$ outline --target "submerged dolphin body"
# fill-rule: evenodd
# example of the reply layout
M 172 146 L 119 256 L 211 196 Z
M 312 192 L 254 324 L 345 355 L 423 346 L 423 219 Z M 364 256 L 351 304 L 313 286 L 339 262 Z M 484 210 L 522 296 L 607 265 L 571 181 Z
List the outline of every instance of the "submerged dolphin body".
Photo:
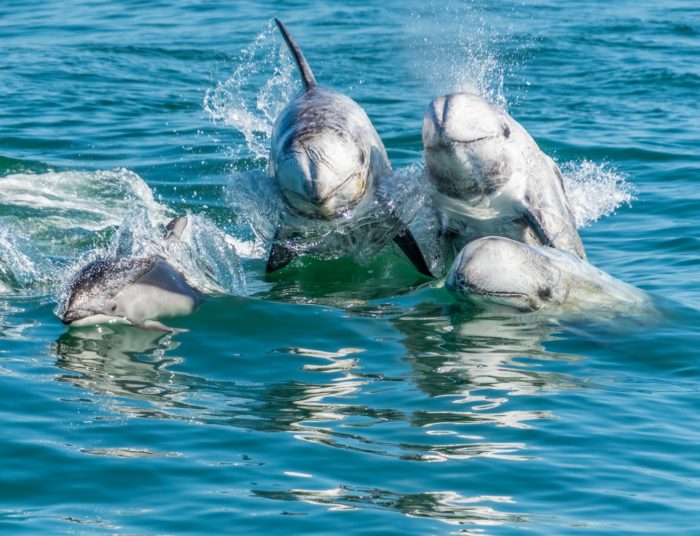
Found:
M 548 247 L 531 246 L 503 237 L 485 237 L 469 243 L 456 258 L 447 276 L 446 287 L 454 296 L 461 300 L 492 303 L 528 311 L 540 311 L 585 312 L 595 311 L 619 313 L 628 312 L 650 312 L 652 308 L 648 297 L 644 292 L 611 276 L 571 253 Z
M 443 220 L 443 229 L 456 238 L 456 244 L 459 249 L 472 240 L 486 236 L 503 236 L 535 246 L 549 246 L 570 252 L 585 259 L 585 251 L 577 230 L 560 171 L 552 159 L 543 153 L 525 129 L 503 110 L 472 94 L 456 93 L 435 98 L 425 113 L 422 132 L 427 176 L 437 190 L 436 204 Z
M 304 56 L 282 22 L 275 20 L 295 60 L 303 80 L 304 88 L 282 111 L 274 124 L 271 139 L 269 173 L 275 179 L 285 206 L 285 213 L 275 235 L 267 265 L 267 272 L 273 272 L 287 265 L 298 254 L 285 243 L 304 236 L 305 229 L 320 221 L 341 221 L 351 216 L 351 226 L 374 208 L 378 186 L 383 178 L 390 176 L 392 172 L 385 148 L 366 113 L 356 102 L 344 95 L 319 86 Z M 412 234 L 388 205 L 386 221 L 401 230 L 394 239 L 421 273 L 430 276 L 430 270 Z M 358 225 L 355 232 L 367 232 Z
M 111 258 L 98 259 L 85 266 L 71 281 L 65 307 L 60 316 L 63 323 L 73 326 L 81 326 L 105 323 L 126 323 L 139 327 L 171 331 L 168 327 L 160 323 L 157 319 L 189 314 L 201 303 L 202 295 L 188 284 L 183 275 L 159 255 L 141 257 Z M 167 226 L 169 240 L 178 240 L 187 224 L 187 217 L 173 219 Z

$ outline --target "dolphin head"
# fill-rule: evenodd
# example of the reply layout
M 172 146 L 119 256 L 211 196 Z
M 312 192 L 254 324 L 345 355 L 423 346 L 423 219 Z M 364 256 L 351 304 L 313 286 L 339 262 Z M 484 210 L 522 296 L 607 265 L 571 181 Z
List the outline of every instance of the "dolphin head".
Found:
M 562 281 L 563 274 L 549 259 L 547 255 L 540 253 L 537 249 L 504 237 L 486 237 L 474 241 L 465 246 L 453 263 L 446 280 L 446 288 L 460 300 L 476 302 L 489 302 L 524 310 L 535 311 L 551 304 L 560 304 L 564 302 L 567 290 Z
M 466 93 L 457 93 L 435 98 L 424 115 L 422 134 L 428 175 L 438 190 L 447 195 L 458 197 L 472 196 L 481 193 L 487 194 L 497 189 L 506 182 L 510 174 L 507 153 L 507 143 L 515 127 L 505 112 L 477 95 Z
M 142 266 L 131 259 L 98 259 L 85 266 L 72 280 L 69 285 L 69 290 L 64 309 L 60 314 L 61 321 L 65 324 L 76 326 L 101 323 L 113 321 L 126 322 L 126 315 L 122 305 L 116 298 L 122 289 L 145 271 L 146 266 Z
M 316 219 L 331 219 L 355 207 L 363 198 L 369 189 L 370 181 L 370 163 L 371 147 L 352 136 L 352 134 L 331 128 L 317 128 L 312 125 L 307 128 L 296 132 L 285 141 L 280 157 L 276 159 L 273 171 L 278 183 L 282 197 L 293 211 L 304 216 Z

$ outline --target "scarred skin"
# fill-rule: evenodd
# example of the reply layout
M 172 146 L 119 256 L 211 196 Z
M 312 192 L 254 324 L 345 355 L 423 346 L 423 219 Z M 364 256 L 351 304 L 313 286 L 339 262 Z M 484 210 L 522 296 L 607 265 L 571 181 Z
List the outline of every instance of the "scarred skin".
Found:
M 274 124 L 271 142 L 270 163 L 270 173 L 278 182 L 282 196 L 293 212 L 300 216 L 319 219 L 332 219 L 341 215 L 343 211 L 355 208 L 365 199 L 372 198 L 381 179 L 391 174 L 391 168 L 384 146 L 363 109 L 349 97 L 318 86 L 314 86 L 300 94 L 284 109 Z
M 457 93 L 435 98 L 425 113 L 422 133 L 425 155 L 427 176 L 437 190 L 435 201 L 441 215 L 443 230 L 453 238 L 458 249 L 474 239 L 486 236 L 505 236 L 528 244 L 549 246 L 571 252 L 581 258 L 586 257 L 565 190 L 561 173 L 553 160 L 543 153 L 526 130 L 503 110 L 472 94 Z
M 299 252 L 289 245 L 307 236 L 309 230 L 317 227 L 319 222 L 342 222 L 346 233 L 338 242 L 331 241 L 326 247 L 343 254 L 343 242 L 353 243 L 357 241 L 353 234 L 366 236 L 370 229 L 363 228 L 362 220 L 380 205 L 386 214 L 383 221 L 377 223 L 393 230 L 393 239 L 421 273 L 431 276 L 428 266 L 406 223 L 399 218 L 390 204 L 379 198 L 378 191 L 382 180 L 392 174 L 391 166 L 384 146 L 365 111 L 354 101 L 345 95 L 319 86 L 305 58 L 282 22 L 275 20 L 296 62 L 305 87 L 282 111 L 274 123 L 271 139 L 269 172 L 275 181 L 284 204 L 279 226 L 276 230 L 266 268 L 269 273 L 285 267 Z
M 614 278 L 571 253 L 550 247 L 532 246 L 503 237 L 485 237 L 469 243 L 456 258 L 447 276 L 445 286 L 459 300 L 491 303 L 528 311 L 589 311 L 593 310 L 612 311 L 629 311 L 650 309 L 648 298 L 642 291 Z

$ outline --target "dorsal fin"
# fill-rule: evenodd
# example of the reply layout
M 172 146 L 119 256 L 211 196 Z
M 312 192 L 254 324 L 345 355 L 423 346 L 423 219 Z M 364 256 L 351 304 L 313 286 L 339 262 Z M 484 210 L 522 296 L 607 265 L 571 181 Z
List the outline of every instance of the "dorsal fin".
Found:
M 170 221 L 166 226 L 166 240 L 179 240 L 188 223 L 188 219 L 185 215 L 181 217 L 177 217 Z
M 315 78 L 307 61 L 296 43 L 289 33 L 285 25 L 277 18 L 274 18 L 276 23 L 295 60 L 302 77 L 306 91 L 317 85 Z

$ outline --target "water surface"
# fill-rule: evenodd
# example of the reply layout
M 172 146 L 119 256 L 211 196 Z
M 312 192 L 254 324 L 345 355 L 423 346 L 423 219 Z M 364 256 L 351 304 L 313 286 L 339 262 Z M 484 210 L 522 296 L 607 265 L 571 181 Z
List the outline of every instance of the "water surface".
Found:
M 697 351 L 700 198 L 697 193 L 700 71 L 700 13 L 692 2 L 421 2 L 347 3 L 201 2 L 44 1 L 6 2 L 0 9 L 0 294 L 0 460 L 0 524 L 3 534 L 192 534 L 229 533 L 388 534 L 586 534 L 695 533 L 700 523 L 700 438 Z M 415 178 L 421 167 L 421 116 L 433 96 L 458 89 L 476 91 L 508 109 L 563 168 L 591 263 L 649 292 L 660 310 L 655 317 L 567 322 L 524 315 L 488 314 L 459 306 L 439 284 L 427 284 L 392 247 L 358 259 L 300 260 L 282 274 L 264 278 L 264 244 L 255 241 L 246 207 L 266 199 L 253 180 L 264 169 L 271 121 L 300 84 L 271 20 L 282 17 L 299 41 L 319 81 L 354 98 L 365 108 L 388 149 L 394 170 Z M 99 248 L 138 248 L 169 217 L 186 211 L 197 224 L 187 246 L 203 263 L 187 266 L 218 297 L 171 325 L 188 330 L 168 335 L 125 327 L 67 331 L 53 312 L 68 274 Z

